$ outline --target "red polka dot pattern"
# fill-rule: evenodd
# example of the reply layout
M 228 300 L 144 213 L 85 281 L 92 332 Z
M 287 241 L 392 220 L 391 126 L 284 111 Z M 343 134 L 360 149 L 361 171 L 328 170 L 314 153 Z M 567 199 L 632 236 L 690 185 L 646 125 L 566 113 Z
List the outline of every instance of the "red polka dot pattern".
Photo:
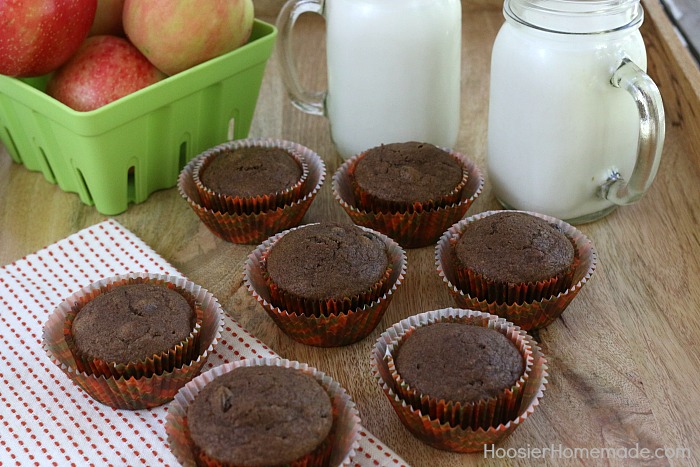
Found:
M 42 329 L 45 321 L 56 306 L 74 291 L 105 277 L 132 272 L 148 272 L 162 274 L 181 275 L 178 271 L 137 237 L 114 220 L 109 220 L 83 230 L 26 257 L 0 268 L 0 423 L 0 466 L 122 465 L 173 466 L 179 465 L 167 446 L 164 424 L 167 407 L 138 411 L 116 410 L 98 403 L 72 383 L 49 359 L 42 348 Z M 206 368 L 241 359 L 276 356 L 271 350 L 225 314 L 222 338 L 207 362 Z M 401 467 L 407 465 L 387 447 L 365 430 L 361 435 L 360 447 L 354 461 L 359 466 L 388 465 Z

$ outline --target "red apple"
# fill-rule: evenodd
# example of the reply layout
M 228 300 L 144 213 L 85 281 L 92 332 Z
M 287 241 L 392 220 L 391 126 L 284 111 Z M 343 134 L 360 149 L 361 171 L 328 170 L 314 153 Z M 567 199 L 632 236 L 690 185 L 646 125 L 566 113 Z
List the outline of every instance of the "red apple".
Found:
M 46 93 L 74 109 L 80 111 L 91 111 L 163 79 L 165 75 L 156 68 L 126 39 L 114 36 L 103 35 L 88 37 L 75 55 L 53 75 L 47 84 Z
M 98 0 L 1 0 L 0 5 L 0 74 L 19 77 L 38 76 L 54 70 L 67 61 L 79 47 L 86 37 L 94 18 Z
M 110 35 L 123 36 L 124 34 L 122 23 L 122 16 L 124 0 L 97 0 L 97 8 L 94 21 L 89 33 L 90 36 L 99 35 Z
M 171 75 L 233 50 L 247 42 L 251 33 L 254 19 L 254 9 L 252 0 L 125 0 L 123 16 L 123 24 L 126 35 L 137 48 L 157 67 L 166 74 Z

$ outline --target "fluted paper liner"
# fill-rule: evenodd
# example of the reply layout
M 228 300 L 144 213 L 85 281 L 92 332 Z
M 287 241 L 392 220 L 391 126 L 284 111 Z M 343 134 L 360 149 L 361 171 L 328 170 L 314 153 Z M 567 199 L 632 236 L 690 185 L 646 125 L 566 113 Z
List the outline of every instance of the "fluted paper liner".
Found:
M 398 372 L 395 365 L 395 359 L 399 348 L 416 328 L 408 329 L 398 335 L 398 339 L 388 345 L 385 357 L 395 383 L 395 389 L 400 398 L 408 403 L 414 408 L 441 422 L 466 429 L 470 428 L 474 430 L 480 428 L 487 429 L 491 426 L 497 426 L 516 417 L 522 398 L 522 391 L 532 367 L 532 350 L 529 342 L 524 338 L 525 334 L 516 327 L 504 322 L 489 323 L 488 319 L 484 318 L 476 324 L 496 330 L 508 338 L 523 356 L 524 372 L 512 387 L 504 388 L 496 397 L 492 397 L 466 404 L 462 404 L 457 401 L 441 400 L 426 394 L 421 393 L 407 383 Z M 475 324 L 475 317 L 443 317 L 440 322 Z
M 361 209 L 368 211 L 381 212 L 420 212 L 457 203 L 461 196 L 462 191 L 468 181 L 469 171 L 463 162 L 464 157 L 460 154 L 449 149 L 439 148 L 451 156 L 462 167 L 462 177 L 459 183 L 448 193 L 436 199 L 432 199 L 424 201 L 416 201 L 412 203 L 408 203 L 381 199 L 364 190 L 357 182 L 355 175 L 355 171 L 358 164 L 367 154 L 371 150 L 364 151 L 356 156 L 355 162 L 348 165 L 347 173 L 351 181 L 357 206 Z
M 368 228 L 360 227 L 364 230 L 374 233 L 385 243 L 391 265 L 391 273 L 386 285 L 386 293 L 358 308 L 336 313 L 324 315 L 310 313 L 306 314 L 281 308 L 273 304 L 269 285 L 265 277 L 262 265 L 264 255 L 276 241 L 289 231 L 286 231 L 269 238 L 250 253 L 244 265 L 243 277 L 246 288 L 261 305 L 282 331 L 298 342 L 308 345 L 323 347 L 332 347 L 348 345 L 359 341 L 371 333 L 380 321 L 391 301 L 394 292 L 402 282 L 406 272 L 407 264 L 405 251 L 393 240 Z
M 205 289 L 181 277 L 142 273 L 135 273 L 102 279 L 74 293 L 59 305 L 48 318 L 43 330 L 43 347 L 50 359 L 78 386 L 99 402 L 114 408 L 133 410 L 155 407 L 170 401 L 181 387 L 199 373 L 220 336 L 223 324 L 223 311 L 214 296 Z M 125 378 L 91 374 L 79 370 L 76 361 L 64 334 L 64 324 L 75 303 L 88 299 L 102 293 L 114 283 L 122 283 L 126 280 L 143 281 L 166 282 L 184 290 L 194 298 L 202 312 L 202 319 L 198 352 L 194 357 L 171 370 L 147 376 Z
M 371 366 L 373 376 L 387 397 L 400 420 L 413 435 L 424 442 L 439 449 L 457 452 L 482 452 L 485 445 L 496 444 L 505 438 L 530 416 L 539 404 L 544 394 L 548 378 L 546 360 L 534 339 L 514 325 L 501 318 L 474 310 L 447 308 L 421 313 L 400 321 L 389 328 L 379 337 L 372 351 Z M 521 336 L 525 346 L 531 348 L 531 363 L 528 375 L 523 381 L 519 403 L 514 416 L 506 422 L 491 427 L 472 429 L 441 421 L 439 416 L 435 416 L 413 407 L 410 402 L 403 399 L 396 380 L 393 376 L 387 355 L 404 334 L 415 328 L 438 322 L 456 320 L 503 331 Z
M 480 193 L 483 187 L 483 177 L 478 167 L 464 155 L 451 151 L 456 158 L 461 161 L 467 174 L 467 181 L 461 191 L 458 201 L 452 204 L 419 211 L 415 210 L 402 212 L 378 212 L 362 208 L 355 196 L 352 179 L 348 170 L 358 162 L 358 156 L 349 159 L 334 173 L 332 186 L 334 197 L 355 224 L 367 227 L 378 231 L 397 241 L 403 248 L 416 248 L 434 244 L 449 226 L 460 220 Z
M 544 298 L 518 303 L 500 303 L 477 296 L 472 296 L 460 287 L 459 267 L 454 262 L 453 245 L 459 237 L 468 223 L 502 211 L 487 211 L 462 220 L 449 228 L 442 236 L 436 246 L 436 265 L 438 273 L 449 289 L 459 307 L 478 310 L 502 317 L 527 331 L 546 327 L 559 317 L 591 277 L 596 267 L 597 255 L 592 241 L 576 228 L 565 222 L 550 216 L 528 211 L 517 211 L 538 217 L 557 227 L 574 245 L 576 259 L 570 286 L 562 292 Z
M 236 197 L 216 192 L 203 185 L 199 175 L 218 157 L 242 148 L 255 147 L 277 148 L 282 147 L 282 142 L 278 140 L 249 138 L 249 139 L 236 140 L 221 144 L 202 153 L 193 168 L 192 174 L 195 185 L 199 194 L 202 205 L 214 211 L 225 212 L 232 214 L 252 214 L 275 209 L 302 197 L 301 193 L 309 174 L 309 168 L 304 158 L 293 148 L 288 144 L 284 148 L 297 163 L 302 171 L 300 178 L 293 186 L 279 192 L 249 197 Z
M 308 176 L 304 182 L 297 198 L 288 203 L 274 209 L 248 214 L 234 214 L 215 211 L 205 206 L 202 201 L 194 181 L 194 169 L 202 155 L 195 157 L 183 168 L 178 180 L 178 190 L 181 195 L 211 232 L 223 240 L 239 244 L 258 244 L 272 235 L 300 224 L 305 214 L 324 182 L 326 172 L 325 165 L 320 157 L 312 150 L 296 143 L 281 140 L 259 139 L 260 144 L 277 145 L 298 155 L 308 168 Z
M 312 451 L 301 457 L 285 465 L 285 467 L 325 467 L 330 465 L 329 462 L 332 452 L 333 446 L 334 434 L 332 431 L 324 441 Z M 191 442 L 190 447 L 194 461 L 194 465 L 202 467 L 250 467 L 247 465 L 241 464 L 223 463 L 210 456 L 195 444 Z M 187 418 L 185 417 L 183 423 L 184 424 L 185 436 L 189 437 L 190 433 Z M 188 463 L 183 464 L 188 466 Z
M 222 365 L 205 372 L 188 383 L 179 391 L 168 408 L 165 426 L 170 449 L 181 464 L 186 467 L 195 466 L 195 450 L 192 441 L 187 434 L 186 418 L 188 406 L 205 386 L 219 376 L 240 367 L 269 365 L 296 369 L 314 377 L 327 392 L 331 398 L 334 417 L 330 455 L 327 465 L 334 466 L 349 466 L 359 446 L 360 417 L 354 403 L 348 393 L 335 381 L 329 376 L 318 370 L 303 363 L 276 358 L 260 358 L 258 359 L 248 359 Z M 313 458 L 293 465 L 310 467 L 317 464 Z

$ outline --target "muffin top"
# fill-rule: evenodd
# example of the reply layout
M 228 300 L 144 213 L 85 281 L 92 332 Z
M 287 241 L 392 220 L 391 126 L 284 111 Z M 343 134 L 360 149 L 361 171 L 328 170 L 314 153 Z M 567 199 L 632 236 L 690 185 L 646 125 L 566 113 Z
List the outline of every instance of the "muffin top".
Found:
M 386 245 L 379 237 L 352 224 L 322 223 L 305 226 L 289 232 L 280 238 L 270 249 L 266 267 L 271 281 L 283 290 L 299 297 L 316 300 L 352 297 L 367 291 L 383 277 L 389 266 Z
M 416 142 L 407 142 L 382 145 L 368 150 L 355 167 L 355 183 L 368 194 L 382 201 L 408 203 L 435 201 L 450 194 L 462 182 L 463 168 L 449 153 L 431 144 Z
M 234 197 L 250 197 L 266 195 L 282 192 L 294 186 L 300 179 L 302 175 L 302 168 L 289 152 L 280 148 L 256 147 L 244 147 L 217 155 L 200 173 L 200 179 L 203 185 L 214 192 Z
M 565 272 L 569 269 L 574 259 L 574 248 L 572 243 L 562 232 L 544 220 L 525 213 L 502 211 L 467 224 L 455 247 L 456 262 L 464 268 L 468 268 L 491 280 L 509 284 L 528 283 L 549 279 Z
M 187 412 L 187 422 L 193 442 L 211 458 L 234 465 L 258 466 L 267 465 L 285 465 L 311 452 L 327 438 L 333 424 L 332 407 L 329 395 L 313 377 L 295 369 L 272 366 L 238 367 L 218 377 L 204 387 L 189 406 Z
M 398 349 L 395 360 L 397 371 L 410 387 L 414 388 L 420 393 L 441 400 L 468 403 L 498 395 L 502 390 L 512 387 L 522 375 L 524 370 L 523 356 L 512 342 L 498 331 L 479 326 L 452 322 L 454 323 L 437 323 L 417 328 L 403 342 Z
M 140 361 L 159 353 L 167 351 L 186 339 L 192 331 L 196 322 L 196 312 L 181 294 L 165 286 L 146 283 L 139 283 L 115 287 L 89 301 L 78 313 L 72 325 L 72 337 L 77 350 L 83 355 L 109 362 L 126 364 Z

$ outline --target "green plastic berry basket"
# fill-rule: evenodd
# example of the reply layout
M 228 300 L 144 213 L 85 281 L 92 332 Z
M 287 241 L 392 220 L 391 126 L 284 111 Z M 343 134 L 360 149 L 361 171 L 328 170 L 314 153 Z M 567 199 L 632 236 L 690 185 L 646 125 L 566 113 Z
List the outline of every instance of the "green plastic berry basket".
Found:
M 77 193 L 84 204 L 94 205 L 101 214 L 112 215 L 125 211 L 130 203 L 142 203 L 154 191 L 175 186 L 180 171 L 190 159 L 207 149 L 228 140 L 247 137 L 253 116 L 266 64 L 272 52 L 277 33 L 274 26 L 256 19 L 249 42 L 236 50 L 203 63 L 93 111 L 77 112 L 44 93 L 48 76 L 21 80 L 0 75 L 0 138 L 15 162 L 24 164 L 28 170 L 41 171 L 48 182 L 55 183 L 64 191 Z

